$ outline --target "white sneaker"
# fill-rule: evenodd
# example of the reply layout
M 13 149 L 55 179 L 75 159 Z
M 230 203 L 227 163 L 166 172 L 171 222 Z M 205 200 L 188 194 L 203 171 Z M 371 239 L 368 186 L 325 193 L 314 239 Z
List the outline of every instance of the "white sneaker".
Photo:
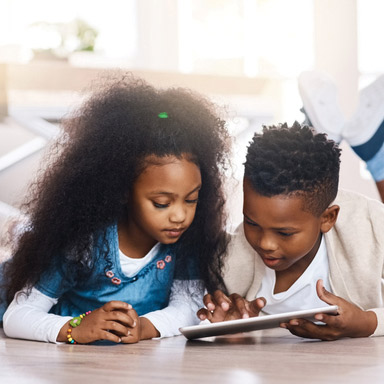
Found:
M 384 119 L 384 75 L 382 75 L 368 86 L 362 89 L 359 93 L 359 100 L 357 109 L 350 121 L 347 122 L 341 134 L 352 147 L 361 145 L 369 141 L 374 135 Z
M 300 74 L 298 81 L 299 92 L 301 96 L 304 110 L 311 122 L 314 129 L 318 132 L 327 134 L 329 139 L 340 142 L 342 138 L 341 133 L 345 123 L 344 117 L 338 105 L 337 94 L 337 87 L 331 78 L 325 73 L 318 71 L 307 71 Z

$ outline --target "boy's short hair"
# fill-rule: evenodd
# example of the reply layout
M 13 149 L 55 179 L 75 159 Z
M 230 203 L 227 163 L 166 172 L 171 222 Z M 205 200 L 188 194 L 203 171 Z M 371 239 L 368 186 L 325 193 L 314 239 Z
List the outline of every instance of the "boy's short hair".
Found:
M 251 183 L 253 189 L 261 195 L 269 197 L 280 195 L 303 196 L 304 208 L 316 216 L 320 216 L 323 211 L 330 205 L 337 195 L 338 187 L 340 163 L 340 154 L 341 150 L 334 141 L 328 140 L 326 134 L 316 132 L 307 126 L 295 122 L 290 128 L 286 123 L 276 126 L 263 127 L 263 133 L 255 133 L 253 138 L 248 148 L 245 165 L 245 176 Z

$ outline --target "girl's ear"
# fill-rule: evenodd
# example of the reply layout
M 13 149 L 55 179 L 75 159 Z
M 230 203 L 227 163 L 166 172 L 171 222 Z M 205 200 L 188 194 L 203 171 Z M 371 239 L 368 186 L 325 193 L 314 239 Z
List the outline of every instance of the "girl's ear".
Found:
M 340 208 L 338 205 L 332 205 L 325 210 L 321 216 L 321 232 L 324 233 L 328 232 L 334 225 L 336 222 Z

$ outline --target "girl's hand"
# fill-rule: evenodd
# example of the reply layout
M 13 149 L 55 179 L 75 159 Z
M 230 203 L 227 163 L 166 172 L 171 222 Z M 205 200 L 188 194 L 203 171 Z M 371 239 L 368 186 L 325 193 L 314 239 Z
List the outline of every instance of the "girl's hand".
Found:
M 100 340 L 108 340 L 113 342 L 120 343 L 122 339 L 130 336 L 130 332 L 136 327 L 135 311 L 133 310 L 131 305 L 120 301 L 110 301 L 83 318 L 80 325 L 72 328 L 72 336 L 75 341 L 82 344 L 85 344 Z M 58 341 L 67 341 L 67 331 L 69 327 L 69 323 L 66 323 L 62 328 L 58 337 Z
M 319 314 L 315 315 L 316 320 L 322 321 L 326 325 L 317 325 L 305 319 L 298 319 L 292 320 L 288 323 L 282 323 L 280 326 L 287 329 L 293 334 L 297 336 L 315 339 L 328 340 L 336 340 L 343 337 L 367 337 L 373 334 L 377 326 L 377 318 L 375 313 L 371 311 L 364 311 L 340 297 L 336 296 L 329 292 L 324 288 L 322 280 L 318 280 L 316 287 L 319 298 L 326 303 L 332 305 L 339 305 L 338 315 Z
M 252 301 L 249 301 L 237 294 L 232 294 L 229 296 L 225 295 L 222 291 L 216 290 L 213 295 L 209 294 L 204 296 L 204 303 L 207 308 L 202 308 L 196 313 L 201 321 L 207 319 L 211 322 L 216 322 L 253 317 L 258 316 L 260 311 L 265 305 L 265 298 L 258 298 Z
M 142 328 L 142 324 L 141 319 L 133 308 L 129 308 L 126 312 L 133 320 L 134 321 L 132 325 L 133 326 L 128 327 L 128 334 L 124 336 L 121 337 L 121 342 L 130 344 L 139 342 L 141 340 Z
M 127 335 L 121 335 L 121 343 L 125 343 L 130 344 L 139 342 L 140 340 L 147 339 L 155 338 L 160 336 L 160 333 L 158 331 L 148 319 L 144 317 L 139 317 L 136 311 L 130 306 L 129 310 L 125 310 L 119 309 L 124 312 L 134 320 L 132 326 L 128 326 L 128 331 Z

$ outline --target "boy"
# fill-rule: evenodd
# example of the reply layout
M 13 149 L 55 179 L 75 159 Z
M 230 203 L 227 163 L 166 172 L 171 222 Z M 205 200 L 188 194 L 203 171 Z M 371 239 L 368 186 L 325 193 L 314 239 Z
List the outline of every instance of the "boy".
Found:
M 351 192 L 338 191 L 340 150 L 334 142 L 327 139 L 325 134 L 317 134 L 309 128 L 296 122 L 292 127 L 285 125 L 264 128 L 263 134 L 255 134 L 248 150 L 245 166 L 244 187 L 244 223 L 238 227 L 231 240 L 224 272 L 224 280 L 229 297 L 219 290 L 205 298 L 206 309 L 199 310 L 198 315 L 201 320 L 207 319 L 213 322 L 259 315 L 259 311 L 269 314 L 319 307 L 325 303 L 339 306 L 338 316 L 319 314 L 315 318 L 326 324 L 319 325 L 303 319 L 297 319 L 281 325 L 297 336 L 333 340 L 343 337 L 361 337 L 384 334 L 383 282 L 384 252 L 384 206 L 379 202 Z

